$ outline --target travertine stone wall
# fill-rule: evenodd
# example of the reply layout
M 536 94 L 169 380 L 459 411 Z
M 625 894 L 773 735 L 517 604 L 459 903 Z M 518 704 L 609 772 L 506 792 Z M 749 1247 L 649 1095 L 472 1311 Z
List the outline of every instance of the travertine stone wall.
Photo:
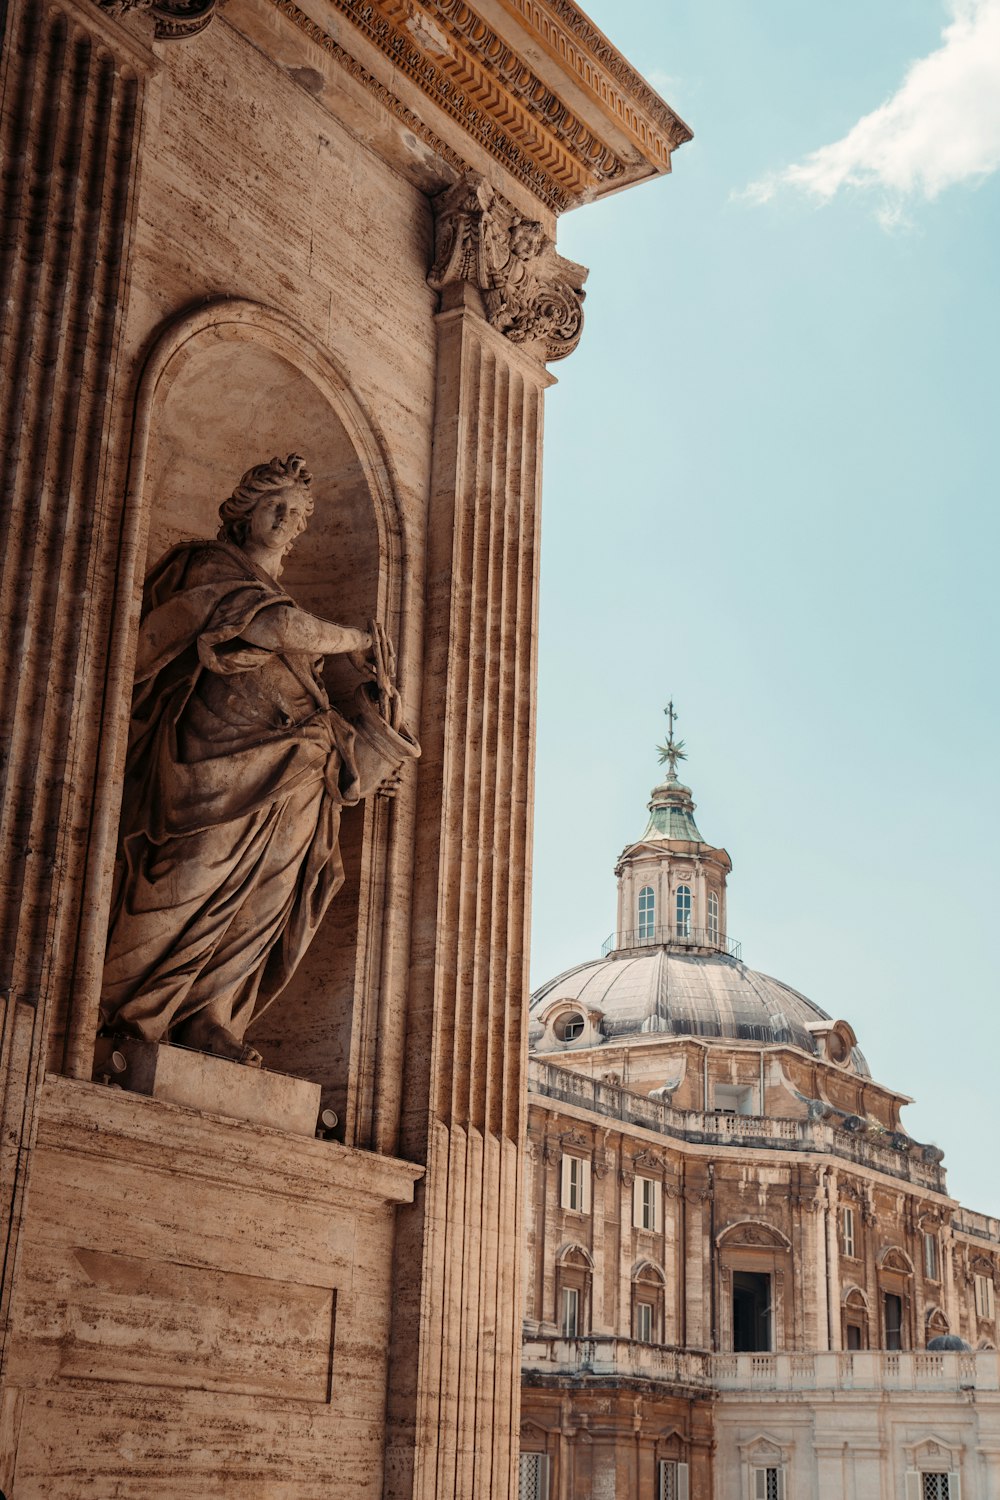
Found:
M 662 1272 L 665 1283 L 663 1344 L 690 1350 L 732 1349 L 732 1273 L 737 1270 L 762 1271 L 773 1278 L 772 1348 L 779 1350 L 841 1349 L 845 1343 L 845 1300 L 852 1290 L 861 1295 L 863 1348 L 885 1347 L 883 1296 L 887 1291 L 903 1299 L 903 1348 L 921 1349 L 939 1328 L 929 1328 L 928 1315 L 939 1309 L 949 1329 L 975 1345 L 996 1340 L 997 1322 L 976 1317 L 971 1301 L 975 1274 L 994 1280 L 1000 1273 L 995 1222 L 976 1216 L 973 1232 L 951 1222 L 957 1206 L 942 1193 L 889 1178 L 869 1168 L 800 1151 L 777 1151 L 752 1142 L 727 1146 L 688 1143 L 529 1094 L 526 1206 L 525 1319 L 532 1336 L 558 1337 L 559 1257 L 571 1246 L 581 1246 L 592 1264 L 592 1293 L 585 1332 L 628 1339 L 631 1335 L 631 1286 L 637 1265 L 648 1261 Z M 580 1157 L 591 1176 L 591 1207 L 578 1213 L 561 1202 L 561 1161 L 564 1151 Z M 631 1193 L 637 1172 L 654 1178 L 662 1188 L 662 1219 L 655 1232 L 634 1227 Z M 924 1232 L 937 1237 L 937 1275 L 930 1274 L 924 1256 Z M 854 1214 L 853 1254 L 844 1246 L 843 1213 L 848 1206 Z
M 763 1380 L 745 1389 L 724 1389 L 714 1403 L 715 1494 L 720 1497 L 751 1495 L 750 1470 L 760 1464 L 784 1468 L 784 1493 L 802 1500 L 872 1500 L 922 1493 L 922 1486 L 906 1476 L 923 1472 L 954 1474 L 949 1494 L 961 1493 L 962 1500 L 993 1500 L 1000 1477 L 1000 1395 L 995 1352 L 975 1356 L 945 1355 L 941 1370 L 934 1369 L 933 1357 L 903 1356 L 888 1370 L 888 1356 L 855 1356 L 859 1368 L 824 1369 L 824 1377 L 789 1385 L 786 1371 L 765 1375 L 772 1389 L 764 1389 Z M 872 1371 L 882 1371 L 873 1389 Z
M 164 1104 L 160 1101 L 49 1075 L 42 1100 L 18 1290 L 18 1317 L 6 1375 L 5 1438 L 16 1439 L 16 1468 L 9 1457 L 0 1484 L 20 1500 L 164 1500 L 180 1495 L 225 1497 L 327 1495 L 339 1500 L 378 1500 L 382 1493 L 383 1455 L 379 1413 L 384 1401 L 391 1304 L 393 1209 L 410 1198 L 419 1167 Z
M 385 1487 L 391 1497 L 506 1499 L 514 1492 L 519 1380 L 522 1096 L 542 408 L 546 360 L 570 353 L 581 336 L 584 269 L 559 259 L 553 241 L 558 207 L 664 169 L 687 130 L 574 8 L 494 15 L 505 42 L 475 63 L 484 94 L 460 107 L 452 81 L 422 56 L 446 33 L 352 6 L 233 0 L 178 43 L 162 40 L 191 8 L 100 0 L 15 0 L 4 10 L 3 437 L 5 688 L 2 881 L 4 1318 L 13 1276 L 15 1343 L 0 1420 L 0 1488 L 51 1495 L 165 1493 L 376 1495 L 383 1484 L 383 1414 L 389 1389 Z M 320 1083 L 343 1120 L 339 1176 L 316 1156 L 318 1216 L 281 1178 L 307 1176 L 262 1130 L 120 1097 L 90 1083 L 143 576 L 159 550 L 183 535 L 212 533 L 219 502 L 248 463 L 300 450 L 317 470 L 317 517 L 288 577 L 307 605 L 350 625 L 381 617 L 398 645 L 403 706 L 425 752 L 395 798 L 344 817 L 345 888 L 307 963 L 257 1033 L 267 1062 Z M 320 1413 L 322 1321 L 330 1311 L 334 1365 L 357 1366 L 356 1394 L 341 1382 Z M 481 44 L 480 22 L 449 7 L 448 34 L 460 60 Z M 548 38 L 539 80 L 509 60 Z M 278 1302 L 296 1311 L 282 1351 L 270 1346 Z M 355 1228 L 342 1256 L 327 1244 L 322 1218 Z M 204 1359 L 191 1309 L 210 1309 L 214 1342 Z M 566 137 L 551 161 L 531 113 Z M 370 1307 L 368 1344 L 348 1311 Z M 255 1310 L 245 1329 L 231 1313 L 246 1297 Z M 320 1248 L 299 1254 L 306 1223 Z
M 603 1500 L 607 1497 L 658 1497 L 660 1461 L 673 1461 L 688 1465 L 688 1500 L 742 1500 L 742 1491 L 713 1488 L 713 1398 L 677 1385 L 673 1389 L 650 1381 L 632 1380 L 602 1389 L 594 1381 L 539 1377 L 524 1386 L 520 1445 L 525 1453 L 543 1453 L 549 1458 L 549 1500 Z
M 53 994 L 69 990 L 101 715 L 106 629 L 113 577 L 108 555 L 115 542 L 108 496 L 123 485 L 127 414 L 112 402 L 126 297 L 145 78 L 153 58 L 96 14 L 42 0 L 13 0 L 4 17 L 3 211 L 0 217 L 0 305 L 4 349 L 0 381 L 0 457 L 3 501 L 0 552 L 0 635 L 3 645 L 0 829 L 4 858 L 0 883 L 0 996 L 4 1010 L 0 1056 L 3 1132 L 0 1154 L 0 1238 L 5 1250 L 1 1328 L 6 1329 L 24 1175 Z M 51 1060 L 61 1063 L 61 1037 L 50 1046 Z
M 428 545 L 425 692 L 440 709 L 423 722 L 412 953 L 399 1141 L 404 1155 L 427 1161 L 427 1176 L 413 1211 L 402 1216 L 397 1251 L 398 1289 L 390 1415 L 390 1494 L 459 1497 L 506 1493 L 512 1479 L 519 1371 L 520 1299 L 515 1279 L 521 1219 L 519 1160 L 523 1018 L 519 1004 L 526 982 L 534 658 L 542 388 L 549 382 L 542 363 L 518 352 L 486 324 L 476 290 L 461 282 L 448 290 L 438 321 L 438 368 Z M 379 1125 L 389 1139 L 396 1123 L 386 1112 Z M 422 1352 L 410 1366 L 401 1351 L 417 1346 Z M 428 1323 L 440 1332 L 420 1339 Z

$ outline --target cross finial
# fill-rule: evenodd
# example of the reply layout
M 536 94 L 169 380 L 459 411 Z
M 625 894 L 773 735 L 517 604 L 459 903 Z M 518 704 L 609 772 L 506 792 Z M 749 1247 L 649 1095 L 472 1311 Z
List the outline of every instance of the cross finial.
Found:
M 660 764 L 669 763 L 669 775 L 675 778 L 677 774 L 677 762 L 686 758 L 683 740 L 675 741 L 674 736 L 674 726 L 679 716 L 675 711 L 672 698 L 663 712 L 668 719 L 669 731 L 666 743 L 658 746 Z

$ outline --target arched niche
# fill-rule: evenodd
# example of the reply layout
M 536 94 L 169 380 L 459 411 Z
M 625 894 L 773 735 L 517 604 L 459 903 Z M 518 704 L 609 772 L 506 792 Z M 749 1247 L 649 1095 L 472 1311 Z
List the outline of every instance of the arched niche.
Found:
M 167 548 L 184 539 L 216 536 L 219 505 L 250 465 L 292 452 L 303 454 L 313 475 L 314 514 L 284 566 L 281 582 L 302 607 L 339 623 L 364 626 L 370 618 L 380 618 L 397 640 L 401 626 L 401 545 L 396 505 L 378 437 L 343 375 L 326 354 L 279 314 L 253 304 L 226 300 L 187 315 L 165 332 L 147 362 L 137 404 L 130 500 L 135 578 L 141 579 Z M 375 798 L 344 812 L 340 843 L 346 878 L 291 983 L 247 1033 L 270 1068 L 318 1082 L 343 1123 L 346 1140 L 362 1144 L 371 1104 L 370 1059 L 376 1036 L 381 947 L 385 926 L 379 900 L 384 884 L 389 811 L 385 799 Z M 332 699 L 346 701 L 360 680 L 346 663 L 332 662 L 326 672 Z M 125 716 L 129 694 L 121 693 Z

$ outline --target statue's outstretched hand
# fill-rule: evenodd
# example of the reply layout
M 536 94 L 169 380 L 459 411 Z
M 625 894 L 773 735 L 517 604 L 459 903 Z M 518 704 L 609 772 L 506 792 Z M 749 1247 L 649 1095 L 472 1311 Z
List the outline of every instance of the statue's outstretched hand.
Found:
M 369 680 L 377 680 L 378 675 L 376 636 L 371 626 L 367 635 L 367 644 L 356 649 L 345 653 L 348 660 L 358 673 L 363 677 Z
M 370 621 L 369 628 L 373 640 L 374 678 L 378 691 L 378 702 L 380 714 L 393 728 L 397 727 L 401 714 L 400 698 L 395 686 L 396 656 L 393 644 L 381 623 L 377 621 Z

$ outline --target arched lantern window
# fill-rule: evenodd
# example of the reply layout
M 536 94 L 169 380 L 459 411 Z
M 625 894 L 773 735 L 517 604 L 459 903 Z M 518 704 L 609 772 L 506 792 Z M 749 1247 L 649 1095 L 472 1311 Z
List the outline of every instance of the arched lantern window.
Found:
M 709 940 L 717 943 L 719 936 L 719 915 L 720 909 L 719 896 L 715 891 L 711 891 L 708 896 L 707 913 L 707 923 Z
M 645 886 L 639 891 L 638 904 L 638 933 L 640 941 L 653 939 L 655 932 L 655 892 L 652 886 Z
M 689 938 L 691 934 L 692 896 L 690 887 L 686 885 L 679 885 L 676 891 L 676 936 L 682 938 Z

